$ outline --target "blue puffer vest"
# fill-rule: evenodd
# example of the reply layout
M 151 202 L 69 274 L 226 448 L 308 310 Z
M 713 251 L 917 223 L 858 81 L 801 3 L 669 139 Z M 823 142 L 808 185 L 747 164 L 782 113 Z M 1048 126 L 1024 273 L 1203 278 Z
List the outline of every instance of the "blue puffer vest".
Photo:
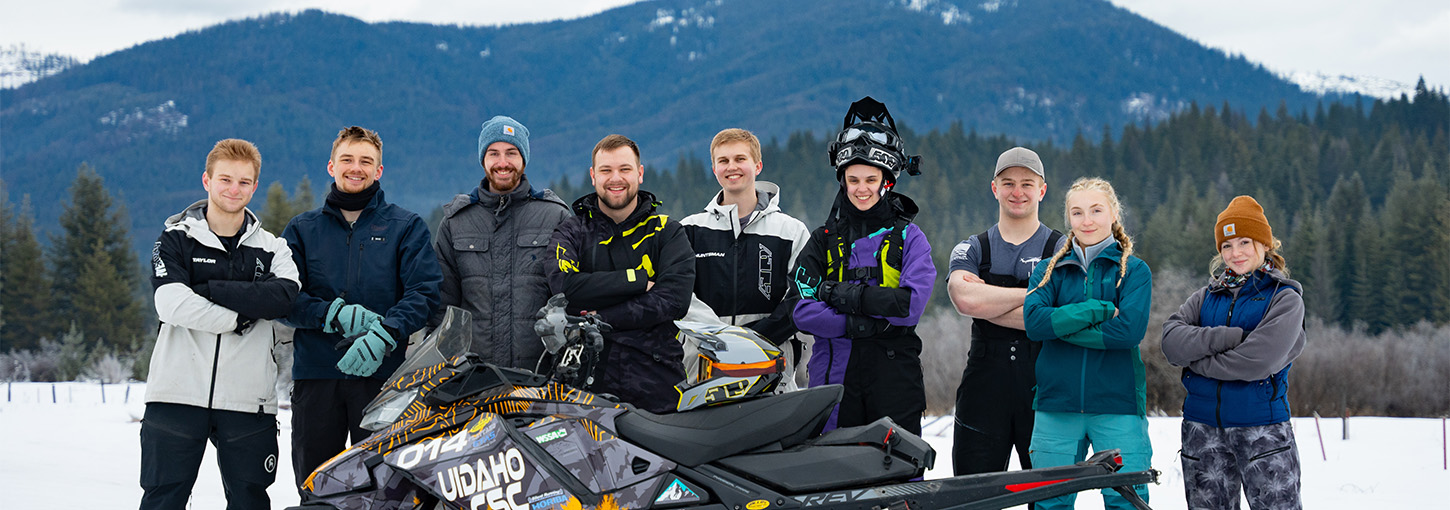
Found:
M 1252 381 L 1224 381 L 1200 375 L 1187 368 L 1183 368 L 1182 381 L 1188 392 L 1183 409 L 1183 419 L 1220 427 L 1237 427 L 1258 426 L 1284 422 L 1291 417 L 1287 398 L 1288 377 L 1292 363 L 1268 378 Z M 1206 294 L 1199 313 L 1199 324 L 1203 326 L 1229 326 L 1242 328 L 1246 333 L 1254 330 L 1261 322 L 1272 299 L 1278 292 L 1297 291 L 1294 287 L 1256 270 L 1235 295 L 1228 287 L 1211 288 Z

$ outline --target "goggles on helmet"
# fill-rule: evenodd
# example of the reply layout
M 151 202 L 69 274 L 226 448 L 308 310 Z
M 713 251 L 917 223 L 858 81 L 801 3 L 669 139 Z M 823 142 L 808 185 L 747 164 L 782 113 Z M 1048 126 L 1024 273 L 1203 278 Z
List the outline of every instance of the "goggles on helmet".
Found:
M 833 166 L 838 169 L 857 159 L 891 172 L 893 179 L 900 171 L 901 158 L 898 154 L 880 147 L 869 144 L 854 144 L 839 147 L 833 158 Z
M 892 146 L 897 144 L 896 136 L 892 133 L 878 128 L 870 124 L 863 124 L 847 128 L 838 135 L 837 142 L 842 143 L 847 143 L 855 141 L 864 137 L 869 140 L 878 144 Z
M 920 156 L 906 156 L 903 142 L 897 134 L 894 120 L 884 105 L 868 96 L 852 104 L 843 121 L 843 127 L 829 147 L 829 154 L 832 165 L 837 171 L 839 179 L 841 169 L 854 161 L 858 161 L 882 168 L 886 173 L 888 184 L 893 184 L 903 169 L 910 175 L 919 175 Z

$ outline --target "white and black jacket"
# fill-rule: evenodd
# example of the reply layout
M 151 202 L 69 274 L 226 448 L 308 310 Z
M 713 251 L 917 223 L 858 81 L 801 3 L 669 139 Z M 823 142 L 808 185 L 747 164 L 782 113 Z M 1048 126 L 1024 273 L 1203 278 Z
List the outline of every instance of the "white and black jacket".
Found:
M 702 212 L 691 215 L 682 221 L 695 253 L 696 275 L 691 317 L 699 316 L 701 304 L 709 306 L 709 313 L 730 324 L 749 327 L 777 345 L 791 338 L 797 331 L 792 318 L 792 311 L 799 296 L 791 277 L 791 271 L 810 234 L 804 223 L 782 212 L 779 207 L 779 187 L 771 182 L 756 181 L 757 205 L 742 230 L 735 204 L 721 205 L 722 192 L 716 194 Z
M 278 369 L 272 320 L 286 316 L 299 290 L 298 271 L 285 241 L 262 229 L 251 210 L 245 210 L 246 219 L 237 248 L 230 250 L 210 229 L 205 217 L 206 200 L 201 200 L 166 220 L 166 228 L 154 245 L 152 255 L 152 280 L 156 309 L 161 325 L 151 360 L 145 400 L 240 412 L 276 414 L 277 408 L 275 384 Z M 253 318 L 256 322 L 238 333 L 238 325 Z

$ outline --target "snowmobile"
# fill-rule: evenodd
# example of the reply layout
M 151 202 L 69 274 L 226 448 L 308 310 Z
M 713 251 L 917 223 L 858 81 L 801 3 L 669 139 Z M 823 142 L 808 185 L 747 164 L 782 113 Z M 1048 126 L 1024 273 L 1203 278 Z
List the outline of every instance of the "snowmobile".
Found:
M 587 391 L 609 326 L 594 316 L 565 316 L 553 300 L 536 327 L 548 348 L 538 372 L 489 365 L 468 353 L 470 322 L 467 312 L 454 308 L 396 372 L 365 412 L 364 425 L 377 432 L 323 464 L 303 482 L 303 504 L 288 510 L 414 509 L 543 510 L 699 509 L 704 510 L 935 510 L 1000 509 L 1090 489 L 1113 488 L 1139 508 L 1148 509 L 1131 486 L 1157 481 L 1157 470 L 1123 473 L 1117 450 L 1103 451 L 1076 465 L 921 481 L 936 454 L 924 440 L 885 419 L 863 426 L 821 432 L 827 417 L 843 393 L 839 385 L 774 394 L 770 390 L 779 352 L 745 328 L 725 330 L 680 324 L 705 342 L 699 379 L 680 384 L 683 412 L 656 415 Z M 758 349 L 764 361 L 737 359 Z

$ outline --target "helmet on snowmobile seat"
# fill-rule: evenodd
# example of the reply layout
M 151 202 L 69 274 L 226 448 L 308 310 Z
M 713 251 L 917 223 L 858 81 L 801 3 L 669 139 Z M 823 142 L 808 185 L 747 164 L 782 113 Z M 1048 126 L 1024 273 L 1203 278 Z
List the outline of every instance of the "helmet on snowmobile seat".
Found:
M 682 341 L 697 347 L 699 352 L 695 359 L 685 361 L 694 365 L 686 372 L 698 374 L 676 385 L 680 398 L 676 410 L 683 411 L 705 406 L 738 401 L 772 393 L 783 377 L 785 363 L 781 350 L 750 329 L 736 326 L 685 321 L 676 321 Z

